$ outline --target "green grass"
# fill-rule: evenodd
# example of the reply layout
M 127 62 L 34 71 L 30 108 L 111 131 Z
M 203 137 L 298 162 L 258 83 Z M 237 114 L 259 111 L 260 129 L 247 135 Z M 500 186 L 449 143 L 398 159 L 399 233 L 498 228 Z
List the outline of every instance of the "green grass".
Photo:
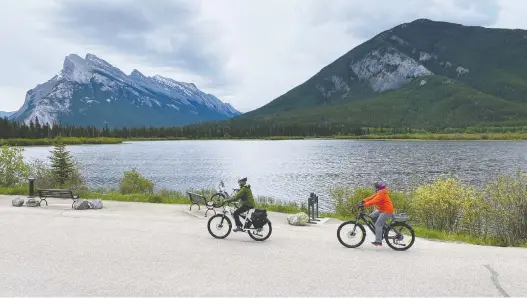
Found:
M 460 242 L 478 245 L 493 246 L 502 246 L 498 240 L 489 237 L 485 238 L 475 236 L 463 233 L 450 233 L 445 231 L 428 229 L 421 227 L 417 226 L 413 226 L 414 231 L 417 236 L 427 239 L 454 242 Z
M 355 136 L 335 136 L 334 139 L 371 139 L 390 140 L 394 139 L 405 140 L 527 140 L 527 133 L 431 133 L 429 134 L 383 134 Z
M 156 141 L 179 140 L 322 140 L 341 140 L 345 139 L 356 140 L 416 140 L 469 140 L 527 140 L 527 133 L 522 133 L 519 132 L 515 133 L 426 133 L 390 134 L 386 134 L 352 135 L 314 136 L 281 136 L 259 137 L 239 138 L 233 137 L 211 138 L 198 138 L 194 139 L 190 138 L 135 138 L 125 139 L 128 141 Z
M 28 195 L 28 186 L 26 185 L 22 185 L 24 186 L 10 187 L 0 187 L 0 194 L 7 195 Z
M 483 133 L 473 132 L 467 133 L 458 132 L 454 133 L 407 133 L 403 134 L 383 133 L 379 133 L 364 135 L 343 135 L 321 136 L 280 136 L 258 137 L 232 137 L 210 138 L 203 137 L 197 138 L 172 137 L 160 138 L 127 138 L 123 139 L 117 138 L 79 138 L 75 137 L 48 139 L 22 139 L 18 138 L 14 139 L 0 139 L 0 146 L 4 145 L 13 146 L 52 146 L 60 142 L 69 145 L 102 144 L 120 144 L 124 141 L 173 141 L 196 140 L 267 140 L 271 141 L 288 140 L 343 140 L 347 139 L 354 140 L 527 140 L 527 133 L 523 132 L 495 132 Z
M 12 139 L 0 139 L 0 146 L 4 145 L 15 146 L 52 146 L 60 142 L 69 145 L 99 144 L 118 144 L 122 143 L 123 139 L 113 138 L 92 138 L 70 137 L 66 137 L 64 138 L 59 138 L 27 139 L 18 138 Z

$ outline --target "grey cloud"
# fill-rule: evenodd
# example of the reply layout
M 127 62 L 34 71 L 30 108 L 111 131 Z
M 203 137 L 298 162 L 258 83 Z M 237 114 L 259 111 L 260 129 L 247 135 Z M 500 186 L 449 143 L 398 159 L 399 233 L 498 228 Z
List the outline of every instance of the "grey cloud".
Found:
M 314 24 L 320 25 L 332 22 L 342 22 L 347 32 L 358 38 L 368 39 L 383 31 L 404 23 L 423 18 L 428 18 L 437 21 L 443 21 L 454 22 L 469 25 L 475 24 L 480 25 L 492 25 L 498 21 L 500 10 L 499 0 L 452 0 L 453 5 L 459 9 L 454 13 L 444 9 L 448 4 L 448 0 L 437 0 L 433 3 L 424 5 L 422 0 L 407 0 L 399 1 L 371 0 L 367 2 L 352 0 L 333 0 L 329 6 L 321 1 L 315 1 L 311 3 L 317 9 L 311 9 L 318 14 L 311 16 Z
M 60 0 L 52 29 L 62 36 L 80 43 L 84 42 L 99 45 L 123 53 L 139 57 L 152 66 L 168 66 L 190 71 L 199 75 L 211 78 L 215 81 L 222 81 L 222 60 L 221 53 L 212 51 L 207 45 L 213 40 L 213 36 L 206 30 L 207 26 L 198 22 L 199 7 L 194 2 L 184 1 L 166 1 L 116 0 L 108 1 Z M 162 41 L 164 45 L 162 51 L 153 47 L 153 39 Z

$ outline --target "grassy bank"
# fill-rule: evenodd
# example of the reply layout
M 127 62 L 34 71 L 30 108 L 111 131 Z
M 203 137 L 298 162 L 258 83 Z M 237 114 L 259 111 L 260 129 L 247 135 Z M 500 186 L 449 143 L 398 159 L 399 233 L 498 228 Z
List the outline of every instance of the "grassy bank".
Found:
M 334 139 L 365 139 L 388 140 L 527 140 L 527 133 L 433 133 L 429 134 L 393 134 L 350 136 L 335 136 Z
M 250 137 L 238 138 L 234 137 L 206 138 L 173 137 L 159 138 L 126 138 L 122 139 L 118 138 L 78 138 L 74 137 L 51 139 L 0 139 L 0 146 L 4 145 L 15 146 L 51 146 L 61 142 L 67 145 L 100 144 L 119 144 L 125 141 L 174 141 L 197 140 L 298 140 L 315 140 L 319 139 L 330 140 L 439 140 L 464 140 L 468 141 L 473 140 L 508 140 L 512 141 L 527 140 L 527 133 L 416 133 L 414 134 L 376 134 L 353 136 L 355 135 L 318 136 L 319 137 L 309 136 L 282 136 L 260 137 Z
M 210 138 L 131 138 L 126 140 L 135 141 L 173 140 L 309 140 L 322 139 L 333 140 L 331 139 L 340 140 L 346 139 L 355 140 L 527 140 L 527 133 L 417 133 L 413 134 L 386 134 L 354 135 L 316 136 L 281 136 L 259 137 L 236 138 L 234 137 Z
M 87 138 L 67 137 L 62 138 L 55 138 L 51 139 L 47 138 L 39 139 L 0 139 L 0 146 L 4 145 L 13 146 L 52 146 L 56 144 L 61 143 L 68 145 L 73 145 L 96 144 L 119 144 L 123 142 L 123 139 L 113 138 Z

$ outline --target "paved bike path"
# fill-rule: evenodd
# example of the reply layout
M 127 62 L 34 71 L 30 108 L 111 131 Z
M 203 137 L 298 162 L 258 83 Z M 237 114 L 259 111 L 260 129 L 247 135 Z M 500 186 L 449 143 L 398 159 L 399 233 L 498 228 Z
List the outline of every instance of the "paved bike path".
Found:
M 322 225 L 299 227 L 288 226 L 285 214 L 270 213 L 274 233 L 266 242 L 255 242 L 245 233 L 231 233 L 227 239 L 219 240 L 210 237 L 206 226 L 208 218 L 203 217 L 204 210 L 188 212 L 188 205 L 170 205 L 112 202 L 106 202 L 103 210 L 72 210 L 69 200 L 49 200 L 50 206 L 46 208 L 12 207 L 10 196 L 0 196 L 0 295 L 5 296 L 527 296 L 527 249 L 490 247 L 431 241 L 418 238 L 410 251 L 396 252 L 387 247 L 373 247 L 370 243 L 372 234 L 360 248 L 350 249 L 343 247 L 336 238 L 336 230 L 341 221 L 329 220 Z

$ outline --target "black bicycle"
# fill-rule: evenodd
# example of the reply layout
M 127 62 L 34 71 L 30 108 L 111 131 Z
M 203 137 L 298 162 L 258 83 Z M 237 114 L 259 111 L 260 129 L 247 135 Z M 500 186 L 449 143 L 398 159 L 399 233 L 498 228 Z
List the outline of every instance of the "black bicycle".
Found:
M 383 239 L 385 240 L 389 247 L 397 251 L 403 251 L 409 249 L 414 244 L 415 238 L 415 234 L 413 228 L 407 223 L 410 219 L 405 213 L 401 213 L 392 216 L 383 227 Z M 366 231 L 363 224 L 359 221 L 363 221 L 375 235 L 375 224 L 370 216 L 364 212 L 364 206 L 359 206 L 358 220 L 344 221 L 337 230 L 337 238 L 342 245 L 349 248 L 356 248 L 364 243 L 366 236 Z M 343 240 L 358 240 L 359 242 L 355 244 L 348 244 Z M 409 239 L 409 243 L 407 244 L 402 243 L 405 239 Z
M 213 207 L 216 208 L 220 208 L 225 200 L 227 200 L 235 196 L 238 191 L 241 189 L 237 189 L 233 188 L 233 192 L 231 195 L 226 191 L 225 186 L 223 180 L 221 180 L 218 187 L 218 192 L 214 194 L 211 198 L 211 200 L 213 203 Z

